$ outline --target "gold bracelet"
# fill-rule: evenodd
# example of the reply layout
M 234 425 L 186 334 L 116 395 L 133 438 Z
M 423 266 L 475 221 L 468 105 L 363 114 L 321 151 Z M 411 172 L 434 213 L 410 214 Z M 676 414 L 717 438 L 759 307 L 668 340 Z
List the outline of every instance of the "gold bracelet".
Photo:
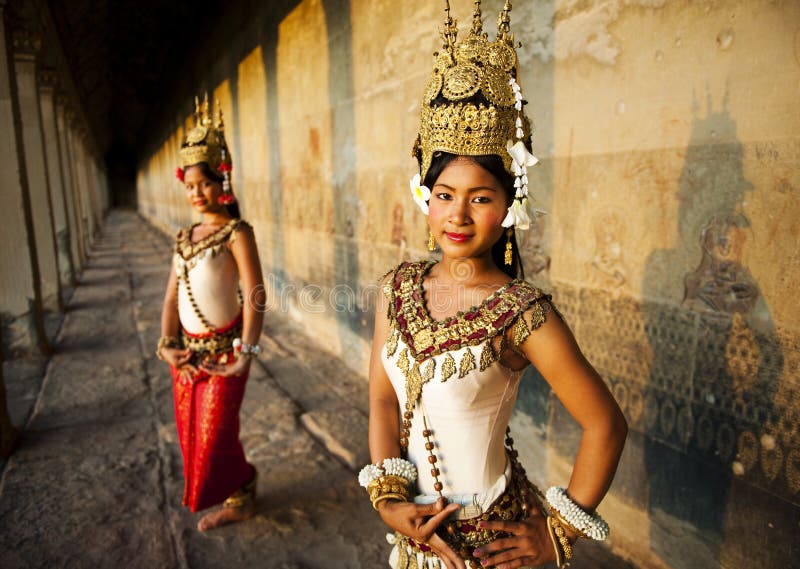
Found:
M 399 476 L 389 475 L 380 476 L 369 483 L 367 490 L 369 494 L 370 500 L 374 503 L 379 496 L 386 494 L 401 494 L 407 502 L 409 495 L 409 483 L 407 479 Z
M 158 341 L 157 347 L 155 353 L 158 359 L 164 361 L 164 357 L 161 353 L 162 349 L 167 348 L 176 348 L 180 347 L 180 342 L 178 338 L 174 336 L 161 336 Z
M 550 515 L 555 518 L 561 525 L 563 527 L 577 535 L 577 538 L 583 538 L 587 537 L 586 534 L 577 528 L 567 520 L 564 517 L 559 511 L 551 507 L 550 510 Z
M 555 530 L 552 523 L 553 517 L 551 516 L 547 516 L 547 533 L 550 537 L 550 541 L 553 545 L 553 549 L 556 553 L 556 557 L 555 559 L 557 569 L 562 569 L 564 566 L 564 554 L 561 552 Z
M 373 507 L 377 512 L 378 508 L 377 505 L 382 501 L 391 499 L 396 500 L 403 502 L 407 502 L 408 501 L 407 497 L 399 493 L 387 493 L 379 496 L 374 500 L 372 502 Z
M 548 516 L 547 519 L 548 529 L 557 554 L 557 562 L 560 553 L 564 555 L 559 566 L 560 567 L 567 564 L 565 563 L 573 558 L 573 550 L 565 531 L 563 527 L 557 519 L 552 516 Z

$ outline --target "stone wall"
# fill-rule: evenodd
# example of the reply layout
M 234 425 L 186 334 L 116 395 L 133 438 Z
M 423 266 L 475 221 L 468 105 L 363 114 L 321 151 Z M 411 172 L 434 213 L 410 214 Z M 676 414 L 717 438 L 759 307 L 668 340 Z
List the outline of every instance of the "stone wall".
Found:
M 64 312 L 64 302 L 80 275 L 104 212 L 108 209 L 108 191 L 103 163 L 89 129 L 48 6 L 42 1 L 0 0 L 0 165 L 5 177 L 0 189 L 3 207 L 3 221 L 0 225 L 0 326 L 3 338 L 0 349 L 5 357 L 50 352 L 45 319 L 57 324 Z M 0 397 L 0 409 L 6 404 Z
M 800 205 L 800 114 L 796 109 L 800 71 L 800 5 L 792 1 L 587 0 L 515 3 L 511 24 L 521 42 L 522 86 L 535 127 L 534 150 L 542 161 L 530 177 L 540 208 L 548 212 L 524 238 L 522 248 L 528 279 L 552 291 L 587 356 L 608 382 L 633 427 L 617 478 L 601 510 L 614 527 L 612 548 L 642 567 L 789 567 L 800 552 L 795 538 L 800 516 L 800 446 L 798 442 L 800 311 L 788 288 L 800 278 L 798 238 Z M 366 370 L 376 279 L 399 260 L 425 257 L 426 224 L 408 196 L 407 181 L 416 169 L 409 151 L 418 126 L 419 99 L 439 40 L 436 31 L 442 14 L 439 2 L 372 0 L 305 0 L 301 2 L 233 3 L 211 39 L 184 68 L 186 80 L 166 100 L 137 179 L 139 212 L 170 233 L 193 220 L 174 174 L 177 152 L 197 92 L 207 90 L 222 101 L 235 166 L 234 183 L 245 217 L 254 224 L 274 306 L 310 328 L 325 348 L 342 357 L 359 373 Z M 532 369 L 524 383 L 514 424 L 530 474 L 542 485 L 566 482 L 580 432 Z M 452 1 L 455 16 L 466 26 L 472 2 Z M 485 26 L 490 30 L 501 2 L 484 3 Z

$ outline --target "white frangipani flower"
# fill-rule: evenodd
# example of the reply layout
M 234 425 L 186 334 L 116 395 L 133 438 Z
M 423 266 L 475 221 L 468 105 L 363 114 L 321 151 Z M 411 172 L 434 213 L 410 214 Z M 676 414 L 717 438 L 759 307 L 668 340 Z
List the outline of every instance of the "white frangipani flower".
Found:
M 431 197 L 431 193 L 430 189 L 423 185 L 421 185 L 421 178 L 419 172 L 412 177 L 410 181 L 410 189 L 414 200 L 425 215 L 429 215 L 428 201 Z
M 514 162 L 523 173 L 525 168 L 532 166 L 538 163 L 538 159 L 527 150 L 522 140 L 518 140 L 514 145 L 510 139 L 507 142 L 507 152 L 511 155 Z M 518 171 L 516 167 L 514 171 Z
M 508 208 L 508 212 L 501 225 L 507 228 L 514 226 L 516 229 L 525 230 L 529 229 L 530 225 L 530 218 L 527 211 L 528 199 L 529 198 L 525 197 L 520 200 L 518 199 L 514 199 L 511 206 Z

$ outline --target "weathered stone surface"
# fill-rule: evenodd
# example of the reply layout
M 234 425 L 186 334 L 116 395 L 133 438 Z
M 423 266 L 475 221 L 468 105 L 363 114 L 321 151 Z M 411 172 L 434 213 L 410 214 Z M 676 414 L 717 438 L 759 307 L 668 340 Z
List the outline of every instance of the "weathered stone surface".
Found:
M 0 484 L 0 567 L 7 568 L 91 567 L 244 567 L 261 566 L 295 568 L 331 566 L 360 568 L 382 566 L 388 552 L 383 529 L 352 472 L 320 445 L 298 421 L 301 410 L 330 408 L 343 400 L 306 370 L 306 364 L 288 352 L 280 352 L 274 339 L 267 339 L 263 363 L 254 363 L 241 414 L 241 436 L 248 458 L 260 470 L 257 513 L 250 521 L 201 535 L 195 528 L 198 517 L 180 506 L 183 488 L 182 465 L 172 410 L 171 381 L 166 365 L 153 356 L 169 259 L 169 244 L 133 214 L 116 212 L 110 216 L 72 300 L 45 375 L 42 363 L 15 361 L 3 363 L 13 416 L 19 424 L 37 403 L 18 450 L 6 464 Z M 273 376 L 277 371 L 294 381 L 304 378 L 296 404 Z M 366 442 L 366 425 L 353 423 L 344 435 Z M 293 343 L 310 342 L 299 335 L 292 335 Z
M 354 408 L 339 408 L 315 411 L 303 414 L 300 418 L 302 425 L 331 453 L 336 456 L 353 471 L 370 462 L 369 452 L 364 435 L 368 430 L 368 418 Z
M 8 410 L 13 423 L 17 425 L 22 425 L 28 420 L 39 393 L 46 367 L 46 360 L 42 358 L 22 358 L 3 362 L 3 377 L 5 381 L 6 394 L 8 403 Z

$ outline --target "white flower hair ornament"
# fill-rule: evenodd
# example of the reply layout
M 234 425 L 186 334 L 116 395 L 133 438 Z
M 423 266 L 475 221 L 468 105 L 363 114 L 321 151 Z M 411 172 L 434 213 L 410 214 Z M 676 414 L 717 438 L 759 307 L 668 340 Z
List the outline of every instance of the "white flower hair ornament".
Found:
M 417 173 L 410 179 L 410 188 L 414 201 L 426 216 L 429 214 L 429 208 L 427 203 L 431 196 L 431 192 L 429 188 L 421 184 L 421 177 L 419 173 Z
M 516 121 L 516 142 L 507 141 L 507 151 L 512 158 L 512 170 L 515 176 L 515 196 L 501 225 L 507 228 L 513 227 L 522 230 L 529 229 L 531 221 L 528 211 L 529 197 L 528 187 L 527 168 L 536 165 L 539 161 L 526 147 L 523 141 L 522 104 L 522 97 L 520 88 L 514 77 L 509 80 L 515 97 L 515 108 L 518 113 Z M 534 210 L 534 215 L 544 213 L 539 210 Z

